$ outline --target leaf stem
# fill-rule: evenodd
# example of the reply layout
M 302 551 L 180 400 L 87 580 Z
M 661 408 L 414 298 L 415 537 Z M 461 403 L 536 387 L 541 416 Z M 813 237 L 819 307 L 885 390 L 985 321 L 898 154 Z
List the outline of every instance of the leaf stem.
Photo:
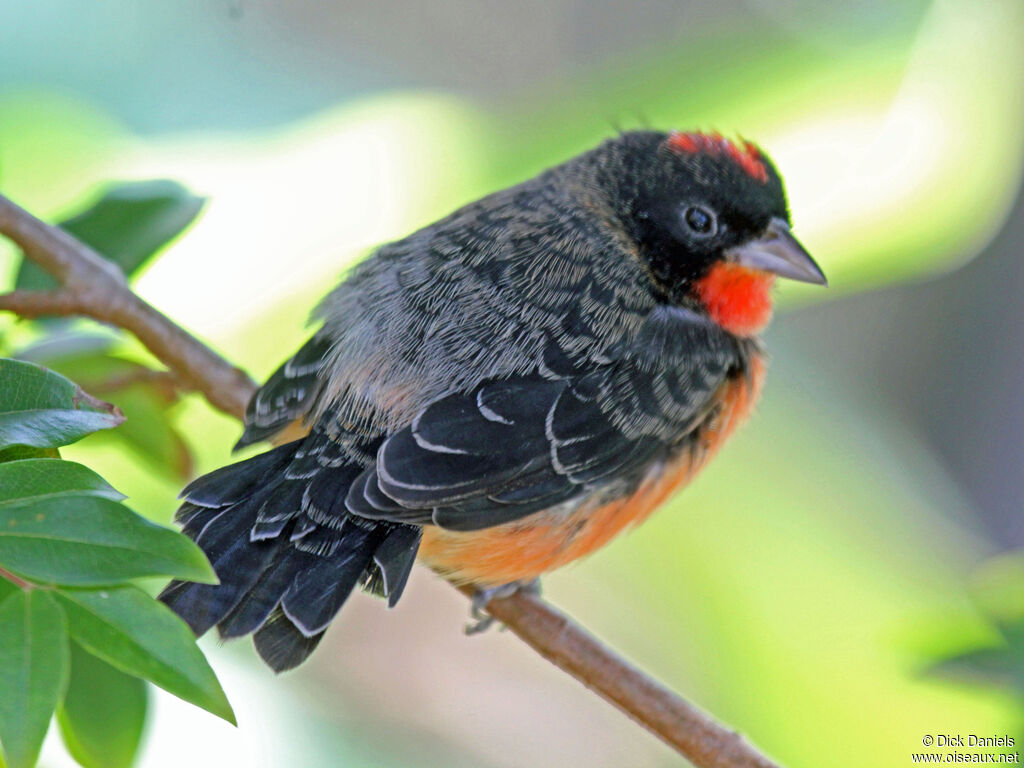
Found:
M 6 569 L 0 568 L 0 577 L 12 583 L 21 589 L 26 590 L 34 588 L 33 584 L 20 578 Z

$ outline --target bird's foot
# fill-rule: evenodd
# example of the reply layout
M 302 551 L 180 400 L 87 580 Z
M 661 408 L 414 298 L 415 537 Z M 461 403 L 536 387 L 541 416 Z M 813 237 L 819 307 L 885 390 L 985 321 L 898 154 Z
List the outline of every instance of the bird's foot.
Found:
M 522 591 L 529 594 L 541 595 L 541 585 L 538 577 L 528 581 L 516 581 L 494 587 L 479 589 L 473 595 L 471 605 L 471 622 L 466 625 L 465 634 L 470 635 L 478 634 L 487 630 L 496 622 L 495 618 L 486 612 L 486 606 L 492 599 L 505 598 Z

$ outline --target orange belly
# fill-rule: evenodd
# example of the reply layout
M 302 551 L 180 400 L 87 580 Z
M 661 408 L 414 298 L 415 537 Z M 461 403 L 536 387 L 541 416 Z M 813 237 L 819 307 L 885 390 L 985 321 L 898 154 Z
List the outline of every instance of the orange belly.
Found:
M 644 520 L 668 498 L 690 481 L 750 413 L 760 392 L 765 367 L 762 358 L 751 358 L 748 375 L 735 378 L 724 384 L 708 417 L 696 430 L 692 442 L 677 455 L 652 466 L 639 486 L 632 494 L 610 501 L 606 498 L 584 502 L 569 514 L 537 513 L 521 520 L 477 531 L 457 532 L 426 525 L 419 553 L 420 560 L 453 582 L 477 584 L 484 587 L 529 580 L 581 557 L 606 544 L 621 531 Z

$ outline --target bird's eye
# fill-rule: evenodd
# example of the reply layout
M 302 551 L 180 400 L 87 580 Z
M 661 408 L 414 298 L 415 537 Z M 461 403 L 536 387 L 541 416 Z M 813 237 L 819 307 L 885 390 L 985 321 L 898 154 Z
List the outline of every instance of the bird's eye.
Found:
M 717 229 L 717 222 L 714 213 L 706 208 L 699 206 L 690 206 L 684 211 L 683 218 L 688 228 L 694 233 L 702 237 L 712 236 Z

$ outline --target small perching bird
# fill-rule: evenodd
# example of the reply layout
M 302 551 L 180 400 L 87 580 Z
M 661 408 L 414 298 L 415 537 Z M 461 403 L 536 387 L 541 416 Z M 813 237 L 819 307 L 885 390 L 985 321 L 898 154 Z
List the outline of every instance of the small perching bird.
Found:
M 765 361 L 757 335 L 769 321 L 774 276 L 825 285 L 823 272 L 793 236 L 779 172 L 755 146 L 701 133 L 627 132 L 519 185 L 494 193 L 376 252 L 352 272 L 317 308 L 321 329 L 252 397 L 239 447 L 275 437 L 299 420 L 308 430 L 306 436 L 203 476 L 185 488 L 177 520 L 208 556 L 221 581 L 217 586 L 173 582 L 161 597 L 200 634 L 216 625 L 224 638 L 254 633 L 257 651 L 274 670 L 290 669 L 307 658 L 354 587 L 362 586 L 396 604 L 416 557 L 447 579 L 486 590 L 523 582 L 587 554 L 642 519 L 694 476 L 752 409 L 761 388 Z

